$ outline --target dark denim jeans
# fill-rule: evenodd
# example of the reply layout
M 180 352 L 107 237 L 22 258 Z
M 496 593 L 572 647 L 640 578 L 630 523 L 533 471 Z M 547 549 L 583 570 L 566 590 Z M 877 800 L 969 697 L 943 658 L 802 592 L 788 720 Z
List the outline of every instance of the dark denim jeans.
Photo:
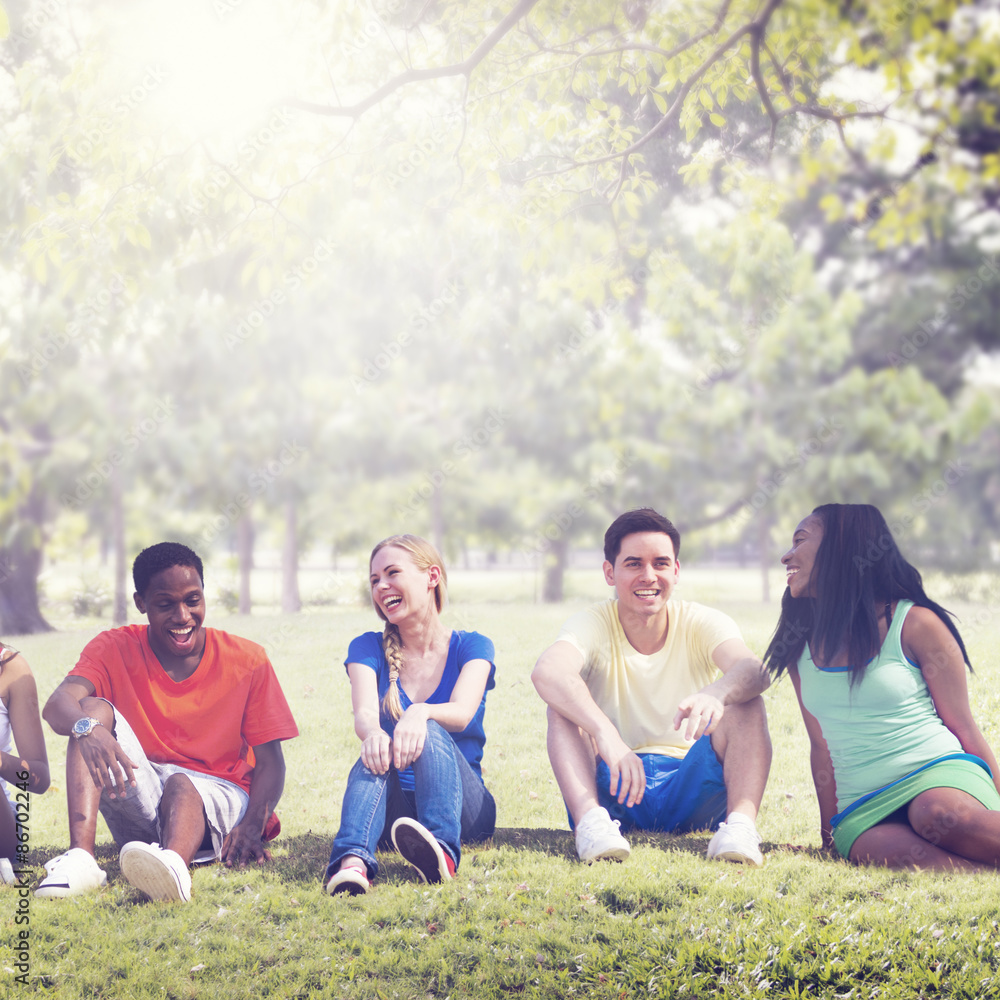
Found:
M 446 730 L 434 721 L 429 721 L 423 752 L 411 765 L 416 789 L 403 790 L 394 766 L 382 775 L 374 774 L 358 760 L 350 772 L 342 808 L 340 828 L 333 843 L 326 879 L 336 872 L 343 857 L 352 854 L 365 860 L 370 880 L 377 876 L 376 848 L 391 848 L 390 830 L 395 820 L 403 816 L 414 818 L 429 830 L 458 867 L 460 860 L 460 843 L 486 840 L 493 835 L 496 817 L 495 801 L 480 777 L 467 762 Z

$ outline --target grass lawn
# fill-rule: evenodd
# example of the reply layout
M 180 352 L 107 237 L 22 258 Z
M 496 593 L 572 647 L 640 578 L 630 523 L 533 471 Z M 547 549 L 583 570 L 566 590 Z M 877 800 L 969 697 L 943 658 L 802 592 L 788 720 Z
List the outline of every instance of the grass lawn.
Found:
M 759 825 L 766 842 L 762 870 L 704 861 L 708 836 L 631 835 L 633 854 L 626 864 L 579 865 L 544 749 L 544 710 L 529 681 L 530 667 L 569 614 L 606 593 L 596 572 L 573 577 L 565 605 L 530 604 L 532 581 L 501 574 L 453 574 L 449 624 L 481 630 L 497 643 L 497 686 L 488 699 L 484 775 L 498 802 L 498 832 L 491 844 L 466 850 L 457 879 L 440 887 L 424 887 L 397 857 L 386 854 L 376 890 L 359 898 L 326 897 L 320 881 L 338 822 L 345 777 L 358 752 L 343 659 L 350 637 L 379 625 L 373 611 L 359 607 L 327 607 L 294 616 L 225 617 L 210 608 L 208 623 L 266 644 L 302 733 L 285 747 L 288 771 L 273 865 L 248 871 L 210 865 L 193 871 L 193 900 L 187 905 L 151 904 L 120 878 L 116 851 L 102 822 L 98 854 L 110 886 L 93 896 L 57 901 L 31 899 L 21 912 L 17 890 L 0 889 L 0 997 L 34 994 L 62 998 L 191 998 L 300 997 L 397 998 L 534 996 L 653 997 L 995 997 L 1000 994 L 1000 877 L 916 874 L 857 868 L 818 855 L 818 813 L 808 769 L 808 745 L 789 683 L 778 683 L 766 696 L 775 755 Z M 761 652 L 777 617 L 777 605 L 759 603 L 755 572 L 684 570 L 681 596 L 714 604 L 737 618 L 751 647 Z M 991 606 L 948 602 L 960 616 L 977 671 L 969 683 L 976 717 L 994 748 L 998 740 L 1000 617 Z M 66 847 L 65 741 L 47 734 L 54 787 L 31 802 L 31 861 L 36 867 Z M 94 620 L 49 635 L 7 639 L 28 655 L 44 700 L 102 624 Z M 16 981 L 11 941 L 28 928 L 28 982 Z

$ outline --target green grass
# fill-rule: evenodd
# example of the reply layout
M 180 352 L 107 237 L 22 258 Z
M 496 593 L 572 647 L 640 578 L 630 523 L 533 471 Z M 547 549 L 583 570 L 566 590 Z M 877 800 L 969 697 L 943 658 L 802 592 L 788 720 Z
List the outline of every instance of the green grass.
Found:
M 350 637 L 377 624 L 372 611 L 341 605 L 296 616 L 210 617 L 209 623 L 266 642 L 302 733 L 286 745 L 287 783 L 279 811 L 283 826 L 270 867 L 235 871 L 216 865 L 195 869 L 190 905 L 150 904 L 119 877 L 116 851 L 102 822 L 98 858 L 109 874 L 109 888 L 91 897 L 30 903 L 30 974 L 26 987 L 13 980 L 11 952 L 0 955 L 0 996 L 143 998 L 341 997 L 345 998 L 530 997 L 993 997 L 1000 994 L 1000 877 L 915 874 L 856 868 L 818 855 L 818 815 L 808 769 L 808 745 L 788 682 L 766 693 L 775 758 L 760 820 L 767 858 L 760 871 L 704 861 L 707 834 L 681 837 L 634 835 L 628 863 L 581 866 L 576 857 L 544 749 L 544 711 L 527 678 L 534 661 L 569 613 L 604 594 L 600 579 L 574 573 L 567 603 L 556 607 L 530 604 L 530 577 L 453 573 L 451 625 L 482 630 L 497 642 L 497 689 L 489 696 L 484 774 L 499 803 L 498 832 L 491 845 L 467 849 L 454 883 L 423 887 L 397 857 L 386 854 L 376 890 L 364 897 L 330 899 L 319 882 L 336 828 L 346 772 L 358 753 L 342 659 Z M 684 596 L 717 604 L 738 619 L 752 648 L 762 650 L 778 609 L 754 600 L 760 584 L 756 573 L 685 571 Z M 993 745 L 998 746 L 1000 617 L 987 605 L 955 605 L 965 621 L 977 672 L 969 684 L 976 716 Z M 66 847 L 65 741 L 49 737 L 54 789 L 31 802 L 31 861 L 37 866 Z M 102 624 L 88 621 L 83 628 L 14 641 L 32 661 L 44 700 Z M 0 890 L 1 943 L 13 939 L 17 895 Z

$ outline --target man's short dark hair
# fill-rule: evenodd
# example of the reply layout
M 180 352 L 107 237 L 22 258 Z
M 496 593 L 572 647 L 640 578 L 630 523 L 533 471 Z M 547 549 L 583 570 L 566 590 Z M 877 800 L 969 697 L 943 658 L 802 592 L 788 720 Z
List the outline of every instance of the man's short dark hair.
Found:
M 172 542 L 162 542 L 146 548 L 139 553 L 134 562 L 132 570 L 135 590 L 140 596 L 145 596 L 153 576 L 175 566 L 190 567 L 195 569 L 204 587 L 204 575 L 202 561 L 194 551 L 183 544 Z
M 671 521 L 648 506 L 627 511 L 617 518 L 607 530 L 604 539 L 604 558 L 613 565 L 620 553 L 622 541 L 627 535 L 642 532 L 661 532 L 667 534 L 672 540 L 675 558 L 679 558 L 680 535 L 678 530 Z

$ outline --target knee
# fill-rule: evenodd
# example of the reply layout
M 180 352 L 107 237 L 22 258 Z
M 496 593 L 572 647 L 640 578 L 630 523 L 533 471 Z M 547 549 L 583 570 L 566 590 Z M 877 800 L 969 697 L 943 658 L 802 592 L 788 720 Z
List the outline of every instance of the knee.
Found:
M 912 801 L 908 811 L 908 817 L 910 824 L 917 834 L 932 844 L 937 844 L 949 831 L 958 826 L 962 819 L 954 809 L 934 796 L 922 795 Z
M 457 752 L 457 747 L 450 733 L 436 721 L 430 719 L 427 723 L 426 734 L 423 750 L 420 755 L 414 762 L 414 765 L 423 758 L 428 752 L 432 755 L 436 754 Z
M 432 739 L 436 740 L 445 739 L 451 740 L 451 736 L 444 728 L 441 724 L 434 720 L 428 720 L 427 725 L 427 736 L 425 742 Z
M 769 740 L 766 706 L 762 696 L 758 695 L 743 705 L 744 711 L 744 718 L 747 724 L 760 733 L 765 739 Z
M 745 702 L 726 706 L 720 728 L 729 733 L 737 729 L 742 733 L 756 732 L 769 740 L 766 710 L 763 698 L 759 695 Z
M 174 773 L 165 780 L 161 797 L 161 808 L 164 803 L 168 804 L 178 799 L 191 796 L 200 797 L 194 784 L 186 774 Z

